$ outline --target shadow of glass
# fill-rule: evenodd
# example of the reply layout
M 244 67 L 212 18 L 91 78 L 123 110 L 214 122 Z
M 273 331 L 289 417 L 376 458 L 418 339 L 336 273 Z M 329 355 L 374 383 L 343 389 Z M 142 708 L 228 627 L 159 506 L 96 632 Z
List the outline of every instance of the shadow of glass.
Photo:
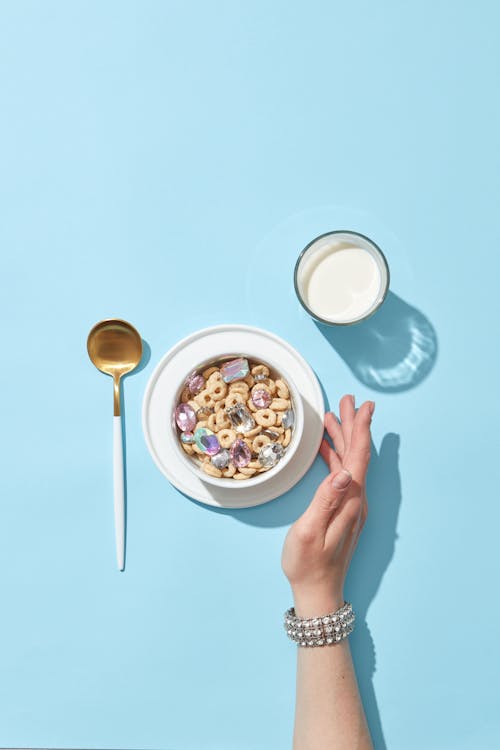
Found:
M 430 322 L 419 310 L 405 302 L 393 292 L 389 292 L 384 304 L 371 318 L 352 326 L 328 326 L 314 321 L 319 330 L 350 368 L 354 375 L 364 384 L 375 390 L 383 392 L 400 392 L 416 386 L 429 374 L 437 358 L 438 346 L 436 331 Z

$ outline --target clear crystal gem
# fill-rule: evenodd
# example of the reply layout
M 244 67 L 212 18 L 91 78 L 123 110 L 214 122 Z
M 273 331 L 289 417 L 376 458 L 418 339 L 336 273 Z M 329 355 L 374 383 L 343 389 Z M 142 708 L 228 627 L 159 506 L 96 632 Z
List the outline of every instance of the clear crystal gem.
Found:
M 237 468 L 241 468 L 247 466 L 251 459 L 251 453 L 250 449 L 246 443 L 241 439 L 237 439 L 232 445 L 230 451 L 230 457 L 231 461 Z
M 226 412 L 230 420 L 233 427 L 239 432 L 247 432 L 251 430 L 255 427 L 255 421 L 254 419 L 245 405 L 241 403 L 237 403 L 227 409 Z
M 214 466 L 220 470 L 225 468 L 228 466 L 230 459 L 230 454 L 228 449 L 223 448 L 217 453 L 211 457 L 211 462 Z M 287 621 L 287 624 L 290 624 L 290 621 Z
M 322 618 L 322 622 L 325 624 L 329 624 L 330 620 L 331 619 L 327 616 L 326 616 Z
M 288 409 L 283 413 L 281 425 L 286 429 L 292 427 L 294 423 L 294 412 L 292 409 Z
M 263 429 L 261 435 L 265 435 L 271 439 L 273 441 L 277 441 L 280 436 L 280 434 L 270 429 Z
M 196 425 L 197 420 L 195 411 L 188 403 L 182 403 L 177 406 L 175 410 L 175 420 L 179 429 L 183 432 L 191 432 Z
M 327 644 L 329 644 L 333 643 L 333 638 L 329 637 L 326 640 Z
M 249 364 L 247 359 L 243 358 L 238 358 L 225 362 L 220 368 L 220 372 L 225 383 L 229 383 L 239 379 L 243 379 L 249 372 Z
M 266 468 L 274 467 L 284 454 L 283 446 L 279 443 L 266 443 L 260 450 L 258 456 L 259 463 Z
M 201 427 L 194 432 L 195 443 L 201 451 L 211 456 L 212 456 L 219 452 L 220 446 L 217 436 L 211 430 Z
M 267 379 L 267 376 L 263 373 L 259 373 L 254 376 L 254 380 L 258 382 L 259 381 L 263 381 Z

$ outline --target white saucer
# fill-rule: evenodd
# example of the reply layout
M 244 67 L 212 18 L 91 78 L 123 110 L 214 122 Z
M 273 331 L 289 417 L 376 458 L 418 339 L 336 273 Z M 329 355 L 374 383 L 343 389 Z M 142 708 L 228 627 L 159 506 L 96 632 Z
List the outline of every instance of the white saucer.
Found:
M 176 488 L 185 494 L 208 505 L 229 508 L 242 508 L 260 505 L 281 495 L 292 488 L 303 476 L 311 466 L 317 454 L 323 436 L 324 404 L 321 388 L 313 371 L 300 354 L 283 339 L 265 330 L 246 325 L 230 324 L 205 328 L 190 335 L 177 343 L 163 357 L 153 372 L 147 385 L 143 402 L 142 420 L 145 439 L 149 450 L 158 468 Z M 294 459 L 280 472 L 258 487 L 238 488 L 237 492 L 229 488 L 218 487 L 202 481 L 179 459 L 173 432 L 168 428 L 171 420 L 170 406 L 180 383 L 196 364 L 208 359 L 215 352 L 247 351 L 261 352 L 262 359 L 281 362 L 285 371 L 289 372 L 303 400 L 304 414 L 304 428 L 301 441 Z

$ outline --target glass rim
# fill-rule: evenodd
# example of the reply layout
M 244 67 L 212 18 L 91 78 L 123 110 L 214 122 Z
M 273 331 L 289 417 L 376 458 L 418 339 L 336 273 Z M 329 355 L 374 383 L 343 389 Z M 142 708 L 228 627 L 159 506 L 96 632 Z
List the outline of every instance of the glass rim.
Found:
M 300 303 L 307 313 L 316 321 L 329 326 L 350 326 L 364 321 L 374 315 L 386 299 L 389 290 L 390 282 L 390 271 L 387 259 L 380 247 L 368 236 L 356 231 L 345 229 L 339 229 L 326 232 L 319 235 L 310 241 L 303 249 L 300 253 L 296 261 L 294 271 L 294 287 L 296 295 Z M 313 311 L 306 302 L 299 290 L 298 283 L 298 271 L 302 260 L 311 247 L 319 240 L 329 236 L 339 234 L 345 234 L 360 238 L 368 242 L 375 250 L 379 254 L 386 271 L 386 283 L 381 297 L 377 304 L 372 308 L 363 316 L 350 321 L 337 322 L 323 318 Z

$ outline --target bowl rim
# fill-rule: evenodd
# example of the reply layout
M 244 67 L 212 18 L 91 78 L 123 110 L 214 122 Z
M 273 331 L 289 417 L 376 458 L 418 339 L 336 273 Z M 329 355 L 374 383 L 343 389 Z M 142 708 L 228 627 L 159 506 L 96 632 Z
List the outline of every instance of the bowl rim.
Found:
M 179 401 L 179 396 L 184 386 L 184 381 L 176 388 L 170 407 L 171 420 L 170 426 L 174 434 L 176 448 L 178 455 L 184 464 L 203 482 L 228 489 L 257 486 L 274 477 L 287 466 L 297 451 L 303 431 L 304 417 L 304 411 L 301 395 L 293 379 L 286 370 L 277 365 L 274 361 L 266 357 L 265 359 L 259 358 L 261 364 L 269 365 L 272 369 L 283 376 L 290 388 L 292 406 L 294 410 L 295 420 L 290 443 L 283 458 L 271 469 L 256 476 L 252 476 L 245 480 L 236 480 L 229 478 L 212 477 L 198 468 L 193 460 L 184 452 L 178 439 L 177 427 L 174 416 L 175 407 Z M 239 351 L 209 357 L 191 369 L 197 371 L 203 367 L 207 367 L 211 362 L 226 358 L 230 359 L 240 357 L 252 360 L 259 356 Z

